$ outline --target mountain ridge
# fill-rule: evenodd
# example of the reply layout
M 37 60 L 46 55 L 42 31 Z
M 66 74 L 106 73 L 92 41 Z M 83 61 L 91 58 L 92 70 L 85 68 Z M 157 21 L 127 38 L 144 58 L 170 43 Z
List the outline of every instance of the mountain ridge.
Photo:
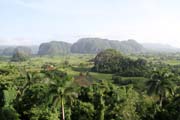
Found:
M 125 41 L 111 40 L 107 39 L 95 38 L 82 38 L 80 39 L 72 45 L 71 50 L 72 53 L 97 53 L 103 50 L 108 49 L 115 49 L 124 53 L 135 53 L 142 52 L 144 48 L 143 47 L 143 46 L 134 40 L 130 39 Z
M 123 53 L 136 53 L 155 52 L 180 52 L 180 48 L 176 48 L 171 46 L 167 44 L 151 43 L 140 43 L 135 40 L 131 39 L 121 41 L 117 40 L 110 40 L 105 38 L 91 37 L 85 37 L 87 38 L 82 38 L 73 43 L 74 44 L 63 41 L 57 41 L 55 40 L 48 42 L 41 43 L 39 46 L 32 45 L 32 46 L 23 45 L 26 47 L 28 47 L 32 49 L 32 53 L 34 54 L 41 55 L 59 55 L 73 53 L 77 53 L 86 54 L 90 53 L 91 54 L 95 54 L 103 50 L 108 49 L 115 49 L 122 52 Z M 20 47 L 16 45 L 16 46 L 9 45 L 5 46 L 1 45 L 0 48 L 0 55 L 11 56 L 16 47 Z

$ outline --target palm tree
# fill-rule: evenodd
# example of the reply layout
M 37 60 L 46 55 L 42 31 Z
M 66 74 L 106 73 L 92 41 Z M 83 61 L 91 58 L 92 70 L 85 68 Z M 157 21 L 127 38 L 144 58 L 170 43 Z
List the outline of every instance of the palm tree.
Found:
M 99 91 L 98 93 L 99 99 L 99 113 L 98 120 L 104 120 L 105 104 L 105 100 L 103 99 L 104 95 L 103 91 Z
M 66 76 L 66 77 L 59 79 L 53 79 L 52 83 L 51 81 L 49 88 L 50 87 L 49 95 L 51 99 L 52 107 L 53 111 L 54 110 L 56 106 L 61 106 L 61 110 L 62 120 L 65 120 L 65 116 L 64 105 L 66 102 L 69 102 L 71 106 L 71 104 L 74 98 L 75 97 L 77 96 L 72 86 L 72 79 L 70 77 Z M 70 117 L 70 116 L 71 115 L 67 116 Z M 55 76 L 54 78 L 56 78 Z
M 26 90 L 26 89 L 30 88 L 31 84 L 32 85 L 34 81 L 33 82 L 34 78 L 34 74 L 33 74 L 29 72 L 24 72 L 23 74 L 24 78 L 26 81 L 25 82 L 21 87 L 20 89 L 19 87 L 18 94 L 19 96 L 20 94 L 23 95 Z M 19 97 L 18 96 L 18 98 L 19 98 Z
M 147 93 L 151 95 L 154 94 L 159 96 L 159 104 L 161 108 L 162 106 L 162 104 L 163 100 L 167 99 L 167 95 L 170 94 L 172 95 L 173 93 L 173 84 L 172 80 L 174 79 L 174 75 L 171 73 L 165 70 L 160 70 L 158 71 L 154 71 L 154 72 L 151 77 L 151 78 L 147 83 L 148 89 Z
M 34 82 L 34 74 L 33 74 L 29 72 L 27 72 L 24 70 L 25 71 L 21 71 L 21 76 L 25 81 L 22 85 L 17 88 L 17 93 L 15 103 L 16 101 L 16 107 L 17 111 L 20 111 L 19 105 L 20 106 L 19 104 L 22 97 L 23 95 L 24 97 L 25 92 L 29 87 L 30 89 L 30 87 Z
M 109 90 L 108 85 L 107 83 L 102 82 L 98 84 L 94 84 L 93 86 L 94 92 L 96 97 L 95 102 L 98 102 L 96 103 L 97 105 L 98 115 L 97 116 L 97 120 L 104 120 L 104 116 L 106 108 L 105 103 L 105 98 L 104 100 L 105 94 L 105 92 Z

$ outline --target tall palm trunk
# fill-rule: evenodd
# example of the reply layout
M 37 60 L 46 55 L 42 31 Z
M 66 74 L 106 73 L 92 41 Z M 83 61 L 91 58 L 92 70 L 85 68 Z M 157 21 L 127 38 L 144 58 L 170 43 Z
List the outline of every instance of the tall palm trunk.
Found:
M 105 108 L 104 101 L 101 96 L 100 110 L 100 116 L 99 120 L 104 120 L 104 114 Z
M 61 108 L 62 116 L 62 120 L 65 120 L 65 116 L 64 107 L 63 98 L 61 101 Z
M 99 106 L 99 111 L 98 116 L 98 120 L 104 120 L 104 116 L 105 108 L 105 102 L 104 104 L 105 100 L 104 102 L 103 97 L 101 94 L 99 100 L 100 100 L 99 103 L 100 101 Z
M 159 97 L 159 106 L 162 107 L 163 98 L 161 94 Z

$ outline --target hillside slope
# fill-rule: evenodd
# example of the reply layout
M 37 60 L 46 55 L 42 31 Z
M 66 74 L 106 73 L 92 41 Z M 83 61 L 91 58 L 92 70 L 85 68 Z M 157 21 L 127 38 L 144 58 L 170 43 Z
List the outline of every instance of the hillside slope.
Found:
M 80 39 L 75 43 L 72 45 L 71 50 L 72 53 L 97 53 L 103 50 L 108 49 L 115 49 L 124 53 L 138 53 L 143 51 L 144 49 L 142 45 L 138 43 L 134 40 L 121 41 L 104 39 L 98 38 L 84 38 Z
M 53 41 L 46 43 L 42 43 L 39 48 L 38 55 L 62 55 L 70 53 L 71 44 L 66 42 L 58 41 Z

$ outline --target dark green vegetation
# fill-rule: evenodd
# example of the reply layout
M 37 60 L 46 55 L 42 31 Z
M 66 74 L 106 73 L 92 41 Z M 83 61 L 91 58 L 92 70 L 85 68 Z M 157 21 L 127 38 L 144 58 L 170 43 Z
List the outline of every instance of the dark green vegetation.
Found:
M 180 118 L 180 54 L 176 53 L 172 54 L 136 54 L 126 55 L 110 48 L 95 55 L 87 54 L 72 54 L 61 56 L 46 56 L 40 57 L 27 54 L 29 50 L 25 52 L 28 58 L 26 61 L 20 60 L 13 62 L 10 57 L 0 57 L 0 120 L 87 120 L 165 120 L 179 120 Z
M 39 48 L 38 55 L 53 55 L 51 56 L 58 55 L 64 55 L 70 53 L 71 44 L 70 43 L 55 41 L 51 41 L 53 42 L 46 43 L 42 43 Z
M 115 73 L 124 77 L 145 77 L 148 71 L 146 68 L 147 68 L 147 61 L 143 59 L 140 59 L 134 60 L 124 56 L 119 52 L 116 51 L 112 49 L 108 49 L 106 50 L 101 52 L 97 54 L 97 55 L 94 60 L 94 65 L 95 63 L 93 70 L 97 72 L 108 73 Z

